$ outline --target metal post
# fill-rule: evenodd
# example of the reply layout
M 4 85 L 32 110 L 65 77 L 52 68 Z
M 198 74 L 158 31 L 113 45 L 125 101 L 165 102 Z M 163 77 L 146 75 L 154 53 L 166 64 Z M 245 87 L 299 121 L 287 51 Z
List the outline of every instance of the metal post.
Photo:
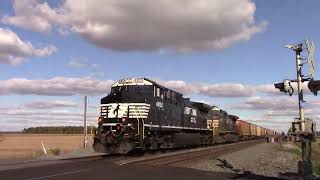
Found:
M 299 120 L 300 124 L 299 129 L 300 132 L 305 132 L 305 125 L 304 110 L 302 105 L 303 101 L 303 94 L 302 73 L 302 68 L 303 64 L 301 59 L 302 45 L 303 44 L 298 44 L 294 49 L 296 53 L 296 60 L 297 76 L 298 90 L 299 110 Z M 301 148 L 302 150 L 302 160 L 298 164 L 299 173 L 303 175 L 312 175 L 312 171 L 311 150 L 311 143 L 307 136 L 305 138 L 303 134 L 302 136 Z
M 302 162 L 301 160 L 298 164 L 298 168 L 299 174 L 306 175 L 304 176 L 312 175 L 313 173 L 312 167 L 311 154 L 311 141 L 307 138 L 303 138 L 302 143 L 301 141 L 302 157 Z
M 87 146 L 87 140 L 88 142 L 87 135 L 87 96 L 84 96 L 84 143 L 83 147 L 86 148 Z
M 299 117 L 301 124 L 300 131 L 305 131 L 304 120 L 304 111 L 302 105 L 303 99 L 303 95 L 302 78 L 302 65 L 301 56 L 300 54 L 302 50 L 302 44 L 300 44 L 295 48 L 296 56 L 296 61 L 297 75 L 298 91 L 299 109 Z

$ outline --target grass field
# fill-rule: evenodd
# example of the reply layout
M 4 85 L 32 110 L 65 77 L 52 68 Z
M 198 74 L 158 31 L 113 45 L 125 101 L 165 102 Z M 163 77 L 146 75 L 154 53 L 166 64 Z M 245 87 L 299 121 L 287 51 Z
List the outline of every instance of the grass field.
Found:
M 320 175 L 320 138 L 317 138 L 317 142 L 313 143 L 312 146 L 312 157 L 314 169 L 314 173 L 318 175 Z
M 0 160 L 7 159 L 32 159 L 38 157 L 43 154 L 43 151 L 41 143 L 42 142 L 48 152 L 62 154 L 78 149 L 80 149 L 83 145 L 83 135 L 55 134 L 0 134 Z M 93 139 L 90 134 L 88 137 L 88 143 L 90 147 L 93 143 Z

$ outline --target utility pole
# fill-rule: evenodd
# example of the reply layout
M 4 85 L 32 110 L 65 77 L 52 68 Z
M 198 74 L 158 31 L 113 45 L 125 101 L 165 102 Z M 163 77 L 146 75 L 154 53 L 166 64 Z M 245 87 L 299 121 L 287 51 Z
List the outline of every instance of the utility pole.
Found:
M 87 96 L 84 96 L 84 142 L 83 147 L 86 148 L 87 146 L 88 139 L 87 134 Z

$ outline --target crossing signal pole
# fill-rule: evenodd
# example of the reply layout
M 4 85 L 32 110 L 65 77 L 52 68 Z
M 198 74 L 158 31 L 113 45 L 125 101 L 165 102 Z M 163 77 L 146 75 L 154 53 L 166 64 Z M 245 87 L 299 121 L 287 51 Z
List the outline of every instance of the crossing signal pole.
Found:
M 296 55 L 296 65 L 297 77 L 298 91 L 298 95 L 299 113 L 299 119 L 301 123 L 301 131 L 303 131 L 305 130 L 304 123 L 304 110 L 302 106 L 303 101 L 304 103 L 303 96 L 303 91 L 302 82 L 303 84 L 302 75 L 302 68 L 303 64 L 301 58 L 302 47 L 303 45 L 301 42 L 300 44 L 293 46 L 286 46 L 286 47 L 295 51 Z M 306 78 L 305 80 L 307 80 Z
M 293 89 L 290 82 L 297 82 L 298 88 L 298 93 L 299 117 L 296 121 L 292 122 L 292 127 L 293 131 L 291 135 L 298 137 L 301 142 L 302 154 L 302 160 L 298 164 L 298 170 L 300 175 L 307 176 L 312 175 L 311 147 L 311 142 L 315 140 L 316 133 L 315 122 L 310 119 L 304 117 L 304 113 L 303 104 L 305 102 L 303 98 L 303 82 L 309 81 L 308 86 L 311 92 L 312 92 L 316 95 L 320 88 L 320 80 L 317 81 L 313 80 L 315 72 L 315 68 L 313 56 L 314 50 L 314 43 L 309 44 L 308 40 L 306 40 L 305 45 L 308 51 L 308 60 L 307 58 L 309 69 L 309 76 L 304 76 L 302 73 L 302 68 L 304 64 L 303 60 L 301 57 L 301 53 L 303 49 L 304 44 L 302 43 L 295 45 L 287 45 L 286 47 L 295 51 L 296 64 L 297 78 L 296 80 L 290 80 L 286 79 L 281 83 L 277 83 L 273 85 L 282 92 L 289 93 L 290 97 L 293 93 Z

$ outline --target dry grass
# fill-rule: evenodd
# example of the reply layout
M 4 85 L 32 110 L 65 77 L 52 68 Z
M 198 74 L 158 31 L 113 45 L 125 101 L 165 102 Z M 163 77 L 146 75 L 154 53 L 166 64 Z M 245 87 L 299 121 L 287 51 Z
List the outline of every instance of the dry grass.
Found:
M 319 139 L 318 137 L 317 142 L 313 143 L 312 146 L 312 154 L 313 152 L 312 157 L 313 159 L 319 161 L 320 163 L 320 137 Z
M 56 155 L 63 154 L 70 151 L 81 148 L 83 144 L 83 135 L 76 135 L 46 134 L 2 134 L 0 137 L 0 159 L 30 159 L 38 157 L 44 154 L 43 153 L 41 142 L 43 142 L 48 152 Z M 88 141 L 90 146 L 93 142 L 93 138 L 89 134 Z
M 4 135 L 0 134 L 0 142 L 4 141 L 5 138 Z
M 312 157 L 314 169 L 313 170 L 315 174 L 320 175 L 320 137 L 319 139 L 318 137 L 317 142 L 313 143 L 312 146 Z

